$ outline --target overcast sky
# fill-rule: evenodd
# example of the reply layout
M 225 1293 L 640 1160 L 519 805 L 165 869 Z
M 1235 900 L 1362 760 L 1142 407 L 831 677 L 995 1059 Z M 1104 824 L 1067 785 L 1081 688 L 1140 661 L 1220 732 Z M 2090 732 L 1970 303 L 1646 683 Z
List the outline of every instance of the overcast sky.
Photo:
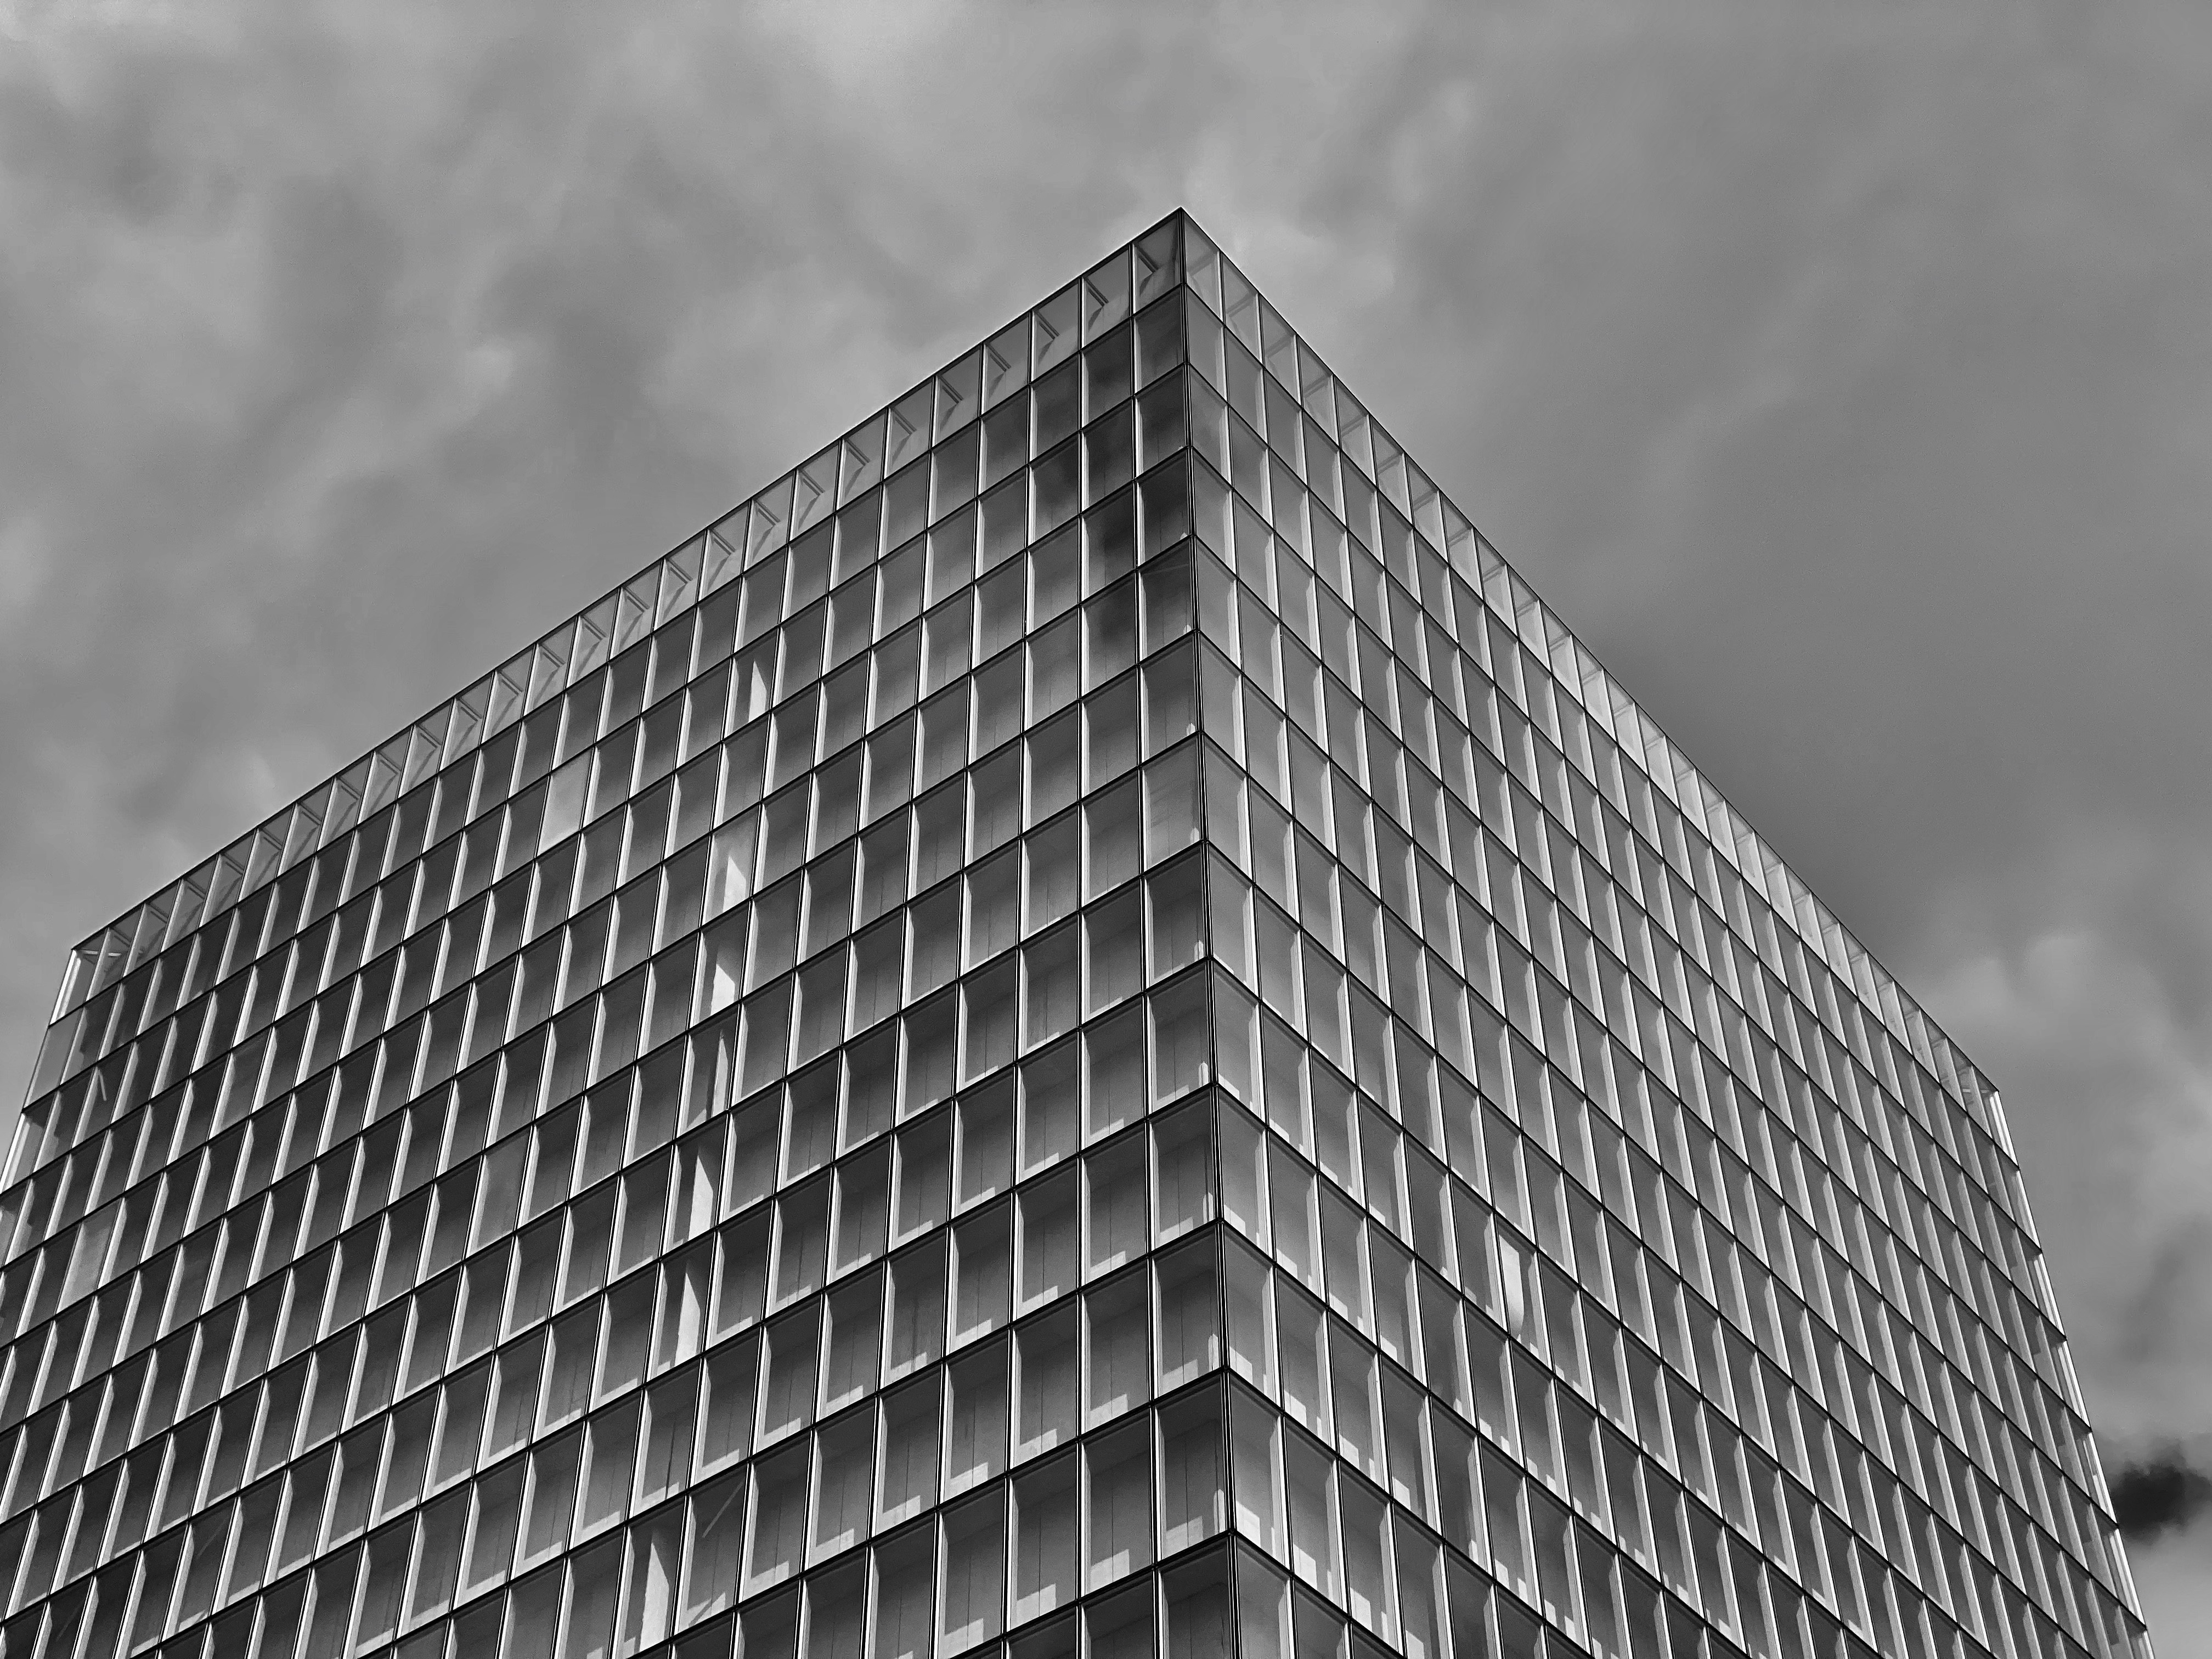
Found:
M 0 1078 L 26 1076 L 66 947 L 611 586 L 1176 204 L 1188 206 L 1427 469 L 2002 1088 L 2108 1468 L 2212 1434 L 2212 6 L 1577 3 L 1230 9 L 735 7 L 0 0 Z M 2163 1659 L 2212 1654 L 2212 1518 L 2132 1552 Z

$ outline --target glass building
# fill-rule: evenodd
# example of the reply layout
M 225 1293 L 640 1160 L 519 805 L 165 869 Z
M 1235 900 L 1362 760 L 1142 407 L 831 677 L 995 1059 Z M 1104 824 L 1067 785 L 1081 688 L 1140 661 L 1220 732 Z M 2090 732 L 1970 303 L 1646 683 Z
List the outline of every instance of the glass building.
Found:
M 1692 768 L 1197 228 L 1178 213 L 76 951 L 0 1193 L 0 1649 L 6 1659 L 682 1655 L 683 1659 L 1202 1659 L 2116 1656 L 2148 1652 L 1996 1094 Z

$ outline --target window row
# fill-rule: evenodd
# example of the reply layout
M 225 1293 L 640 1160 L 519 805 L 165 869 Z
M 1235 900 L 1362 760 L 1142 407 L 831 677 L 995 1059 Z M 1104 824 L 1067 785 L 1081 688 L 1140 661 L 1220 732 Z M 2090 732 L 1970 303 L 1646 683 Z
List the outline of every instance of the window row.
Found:
M 8 1394 L 15 1413 L 63 1395 L 77 1375 L 94 1379 L 67 1407 L 49 1406 L 6 1443 L 23 1447 L 11 1508 L 33 1500 L 50 1445 L 64 1446 L 45 1484 L 52 1490 L 128 1443 L 139 1381 L 175 1415 L 240 1386 L 326 1334 L 351 1354 L 351 1324 L 477 1248 L 492 1249 L 471 1265 L 460 1360 L 501 1329 L 514 1329 L 754 1203 L 776 1180 L 799 1181 L 825 1161 L 838 1139 L 839 1060 L 834 1059 L 686 1134 L 676 1147 L 562 1209 L 567 1195 L 619 1161 L 632 1093 L 627 1079 L 558 1109 L 433 1184 L 361 1200 L 371 1170 L 386 1183 L 402 1119 L 372 1133 L 358 1177 L 342 1168 L 321 1207 L 303 1182 L 242 1216 L 240 1227 L 204 1229 L 19 1347 Z M 1208 1063 L 1204 980 L 1185 976 L 1126 1008 L 939 1111 L 914 1119 L 888 1144 L 878 1142 L 730 1231 L 718 1275 L 717 1327 L 757 1315 L 769 1282 L 779 1303 L 996 1191 L 1038 1169 L 1205 1081 Z M 951 1093 L 957 1030 L 945 1006 L 924 1007 L 844 1058 L 848 1128 L 872 1133 Z M 1208 1120 L 1180 1113 L 1171 1150 L 1158 1153 L 1158 1224 L 1169 1237 L 1205 1218 Z M 645 1068 L 646 1096 L 726 1098 L 738 1069 L 739 1033 L 727 1021 L 694 1039 L 693 1089 L 684 1091 L 681 1047 Z M 1088 1260 L 1103 1264 L 1120 1249 L 1131 1216 L 1143 1231 L 1145 1143 L 1127 1140 L 1099 1169 L 1120 1232 L 1095 1224 Z M 102 1372 L 127 1358 L 114 1386 L 133 1391 L 94 1442 Z M 397 1364 L 404 1304 L 385 1314 L 370 1347 Z M 494 1084 L 490 1075 L 459 1093 L 479 1136 Z M 349 1191 L 359 1223 L 335 1244 L 324 1244 Z M 673 1126 L 666 1115 L 632 1149 L 649 1152 Z M 150 1373 L 135 1357 L 161 1338 Z M 457 1319 L 447 1285 L 440 1330 Z M 416 1359 L 410 1373 L 434 1376 L 436 1363 Z M 212 1302 L 220 1314 L 194 1327 L 194 1315 Z M 299 1238 L 300 1265 L 280 1277 Z
M 727 1517 L 697 1501 L 650 1517 L 447 1618 L 423 1619 L 414 1609 L 438 1591 L 441 1565 L 426 1556 L 427 1540 L 393 1536 L 322 1565 L 178 1638 L 161 1650 L 166 1659 L 252 1651 L 264 1659 L 369 1654 L 404 1632 L 398 1653 L 416 1659 L 501 1655 L 592 1659 L 671 1652 L 656 1645 L 678 1630 L 683 1659 L 730 1659 L 733 1648 L 753 1659 L 798 1659 L 801 1654 L 834 1653 L 883 1659 L 929 1659 L 933 1654 L 1000 1654 L 1011 1590 L 1031 1551 L 1037 1571 L 1058 1571 L 1058 1544 L 1029 1539 L 1012 1492 L 999 1492 L 836 1563 L 736 1609 L 702 1581 L 696 1592 L 722 1611 L 703 1613 L 690 1604 L 693 1576 L 723 1570 Z M 1233 1613 L 1226 1552 L 1216 1546 L 1164 1566 L 1115 1572 L 1107 1590 L 1017 1629 L 1010 1648 L 1014 1659 L 1152 1659 L 1231 1651 Z M 112 1650 L 116 1630 L 75 1606 L 54 1627 L 72 1647 L 86 1622 L 94 1630 L 88 1656 Z M 1340 1645 L 1342 1619 L 1316 1607 L 1304 1626 L 1316 1634 L 1333 1616 Z M 743 1501 L 740 1490 L 714 1494 L 724 1503 Z M 1242 1571 L 1267 1576 L 1251 1561 Z
M 1644 1491 L 1659 1544 L 1633 1560 L 1486 1445 L 1450 1476 L 1465 1534 L 1441 1551 L 1432 1537 L 1304 1435 L 1237 1392 L 1231 1402 L 1231 1480 L 1237 1529 L 1290 1567 L 1292 1577 L 1350 1610 L 1354 1621 L 1405 1654 L 1440 1651 L 1465 1549 L 1517 1598 L 1499 1607 L 1534 1607 L 1571 1644 L 1561 1651 L 1733 1653 L 1741 1646 L 1764 1659 L 1842 1652 L 1848 1627 L 1853 1652 L 1931 1652 L 1939 1631 L 1947 1640 L 1961 1628 L 1873 1557 L 1832 1539 L 1853 1578 L 1850 1610 L 1841 1620 L 1658 1476 Z M 1990 1632 L 1978 1608 L 1968 1607 L 1965 1630 L 1978 1636 Z M 2057 1634 L 2039 1627 L 2039 1643 Z
M 1140 1480 L 1099 1510 L 1117 1526 L 1093 1559 L 1092 1586 L 1152 1559 L 1149 1416 L 1127 1414 L 1220 1364 L 1213 1246 L 1202 1242 L 1101 1285 L 1050 1315 L 913 1376 L 874 1403 L 830 1416 L 810 1435 L 816 1374 L 836 1369 L 853 1340 L 815 1318 L 783 1320 L 594 1411 L 589 1332 L 575 1360 L 562 1351 L 568 1320 L 264 1477 L 271 1456 L 264 1442 L 246 1463 L 257 1414 L 228 1410 L 197 1419 L 167 1449 L 149 1446 L 64 1501 L 46 1505 L 0 1534 L 0 1601 L 13 1582 L 16 1612 L 158 1534 L 143 1552 L 149 1580 L 181 1551 L 202 1565 L 172 1622 L 184 1625 L 432 1498 L 418 1518 L 426 1536 L 440 1537 L 441 1596 L 416 1607 L 416 1621 L 592 1538 L 699 1479 L 752 1497 L 731 1516 L 730 1562 L 744 1564 L 690 1607 L 695 1617 L 800 1570 L 1096 1431 L 1081 1459 Z M 1166 1524 L 1159 1548 L 1167 1553 L 1220 1526 L 1218 1397 L 1186 1395 L 1162 1408 L 1168 1458 L 1197 1449 L 1217 1492 L 1201 1532 L 1192 1519 Z M 1052 1490 L 1071 1466 L 1061 1455 L 1022 1479 L 1021 1491 Z M 1160 1490 L 1175 1504 L 1194 1483 L 1172 1464 Z M 1050 1580 L 1036 1612 L 1073 1597 L 1069 1583 Z M 622 1356 L 613 1337 L 598 1346 L 603 1365 Z M 833 1297 L 828 1321 L 858 1318 Z M 263 1413 L 264 1436 L 281 1401 Z

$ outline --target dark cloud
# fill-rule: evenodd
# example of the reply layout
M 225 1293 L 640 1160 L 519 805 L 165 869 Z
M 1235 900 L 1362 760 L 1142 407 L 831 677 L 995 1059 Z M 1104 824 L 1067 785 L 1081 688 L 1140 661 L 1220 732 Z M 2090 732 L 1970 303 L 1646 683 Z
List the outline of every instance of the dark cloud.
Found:
M 2115 1515 L 2123 1534 L 2131 1541 L 2149 1542 L 2191 1526 L 2212 1500 L 2212 1478 L 2191 1465 L 2179 1452 L 2169 1452 L 2124 1468 L 2110 1483 Z
M 1193 207 L 1398 434 L 2002 1085 L 2099 1425 L 2138 1446 L 2212 1431 L 2212 14 L 2201 6 L 1596 4 L 1261 8 L 304 3 L 0 0 L 0 1074 L 24 1075 L 66 946 L 610 585 L 1177 201 Z

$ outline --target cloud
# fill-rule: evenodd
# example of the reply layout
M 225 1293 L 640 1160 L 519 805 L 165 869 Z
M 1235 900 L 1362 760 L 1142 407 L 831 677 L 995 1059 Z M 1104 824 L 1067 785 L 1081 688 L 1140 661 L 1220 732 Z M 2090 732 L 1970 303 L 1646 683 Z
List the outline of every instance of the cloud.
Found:
M 2212 936 L 2212 854 L 2169 836 L 2148 838 L 2115 828 L 2039 861 L 2001 910 L 1956 896 L 1930 923 L 1931 952 L 1949 964 L 1920 988 L 1957 1037 L 2000 1079 L 2063 1310 L 2100 1428 L 2130 1445 L 2154 1434 L 2212 1432 L 2203 1382 L 2212 1372 L 2212 1032 L 2207 1032 L 2200 954 Z
M 2151 1542 L 2166 1533 L 2188 1528 L 2212 1501 L 2212 1479 L 2191 1464 L 2179 1451 L 2170 1451 L 2144 1462 L 2132 1464 L 2121 1470 L 2111 1483 L 2114 1510 L 2121 1532 L 2130 1541 Z

